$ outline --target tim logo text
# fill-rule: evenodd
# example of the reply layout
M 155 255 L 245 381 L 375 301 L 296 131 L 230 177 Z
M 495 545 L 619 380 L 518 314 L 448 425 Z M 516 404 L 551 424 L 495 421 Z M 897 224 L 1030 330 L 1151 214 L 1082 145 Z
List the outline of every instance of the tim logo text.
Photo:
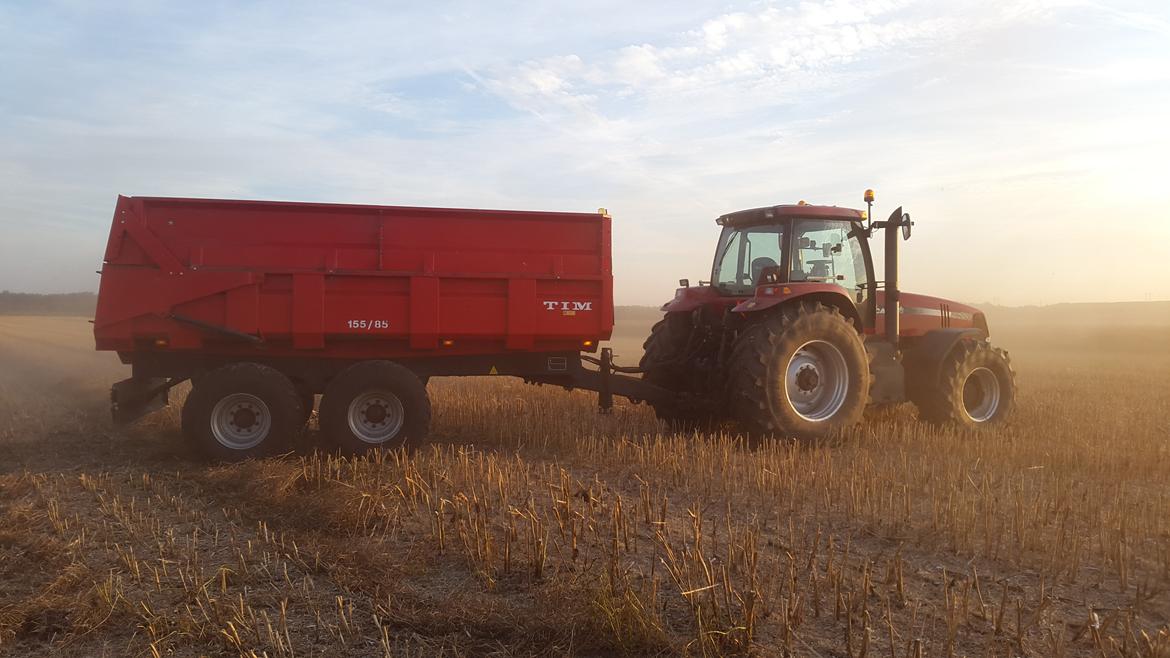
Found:
M 547 311 L 592 311 L 592 302 L 588 301 L 542 301 Z

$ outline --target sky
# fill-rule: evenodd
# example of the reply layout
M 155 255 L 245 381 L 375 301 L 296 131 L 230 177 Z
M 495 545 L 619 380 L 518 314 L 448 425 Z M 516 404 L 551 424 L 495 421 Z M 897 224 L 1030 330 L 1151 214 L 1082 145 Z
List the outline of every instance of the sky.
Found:
M 670 298 L 679 278 L 708 279 L 718 229 L 713 219 L 732 210 L 797 201 L 860 207 L 864 188 L 877 190 L 876 217 L 903 205 L 917 224 L 902 251 L 902 287 L 963 301 L 1013 305 L 1170 298 L 1170 1 L 914 0 L 771 2 L 489 1 L 375 2 L 112 2 L 3 0 L 0 4 L 0 289 L 31 292 L 94 290 L 116 194 L 583 211 L 606 207 L 612 215 L 616 303 L 657 305 Z

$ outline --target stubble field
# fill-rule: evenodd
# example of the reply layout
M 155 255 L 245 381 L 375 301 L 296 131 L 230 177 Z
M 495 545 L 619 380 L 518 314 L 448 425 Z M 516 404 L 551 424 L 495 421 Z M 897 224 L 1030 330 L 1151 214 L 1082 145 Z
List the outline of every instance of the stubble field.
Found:
M 264 655 L 268 656 L 726 654 L 817 656 L 1170 656 L 1170 335 L 1164 326 L 1053 335 L 1023 328 L 994 338 L 1013 352 L 1021 390 L 1016 417 L 1008 427 L 975 436 L 920 425 L 911 406 L 871 417 L 845 436 L 817 446 L 775 440 L 749 446 L 734 435 L 670 433 L 646 407 L 619 403 L 612 416 L 597 416 L 594 397 L 502 379 L 432 379 L 433 444 L 422 450 L 351 461 L 313 453 L 311 432 L 295 454 L 262 462 L 213 467 L 193 459 L 179 437 L 177 405 L 130 428 L 114 429 L 107 420 L 107 386 L 127 373 L 112 354 L 95 354 L 85 319 L 0 317 L 0 655 Z M 621 362 L 636 362 L 646 317 L 624 321 L 614 341 Z

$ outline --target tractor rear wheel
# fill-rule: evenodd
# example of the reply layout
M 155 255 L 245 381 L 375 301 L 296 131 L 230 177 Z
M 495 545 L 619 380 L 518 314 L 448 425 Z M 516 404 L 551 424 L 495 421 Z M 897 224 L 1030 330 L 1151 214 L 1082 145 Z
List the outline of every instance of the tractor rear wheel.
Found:
M 950 352 L 941 365 L 941 374 L 936 386 L 923 391 L 914 402 L 922 419 L 930 423 L 940 425 L 955 425 L 971 429 L 979 429 L 1002 424 L 1013 410 L 1016 389 L 1014 372 L 1007 352 L 982 341 L 963 341 Z
M 393 449 L 417 444 L 425 439 L 429 429 L 431 409 L 425 386 L 412 371 L 401 365 L 388 361 L 365 361 L 350 366 L 329 382 L 322 397 L 318 412 L 319 427 L 325 438 L 346 454 L 356 455 L 379 449 Z
M 302 429 L 304 413 L 301 400 L 293 383 L 281 372 L 261 364 L 242 362 L 227 365 L 201 375 L 186 400 L 180 415 L 183 435 L 197 450 L 210 459 L 229 462 L 272 455 L 287 448 Z
M 808 302 L 793 305 L 747 329 L 736 341 L 731 355 L 730 406 L 737 421 L 751 434 L 790 436 L 807 439 L 823 437 L 832 431 L 859 422 L 868 398 L 870 378 L 868 359 L 861 339 L 851 322 L 834 307 Z
M 693 364 L 685 360 L 685 354 L 693 329 L 688 314 L 668 314 L 652 327 L 650 334 L 643 344 L 643 354 L 638 366 L 643 372 L 643 380 L 663 388 L 679 393 L 689 390 L 687 384 L 691 380 Z M 673 402 L 652 404 L 658 418 L 669 423 L 685 426 L 705 424 L 713 421 L 710 413 L 691 405 Z

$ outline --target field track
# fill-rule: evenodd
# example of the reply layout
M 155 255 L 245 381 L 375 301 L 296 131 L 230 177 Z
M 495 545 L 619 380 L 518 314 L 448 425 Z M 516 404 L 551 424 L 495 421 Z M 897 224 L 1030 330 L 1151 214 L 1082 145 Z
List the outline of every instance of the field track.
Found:
M 823 446 L 770 441 L 754 446 L 726 434 L 673 435 L 644 407 L 620 403 L 612 416 L 597 416 L 593 397 L 501 379 L 436 379 L 429 385 L 436 413 L 431 447 L 352 462 L 314 453 L 312 430 L 293 455 L 224 467 L 198 463 L 185 448 L 178 431 L 179 387 L 169 408 L 128 429 L 114 429 L 107 420 L 107 386 L 129 373 L 114 355 L 93 353 L 89 323 L 79 318 L 0 317 L 0 655 L 612 655 L 732 654 L 819 656 L 1170 656 L 1170 348 L 1165 327 L 1059 345 L 1021 330 L 1004 341 L 1016 360 L 1022 394 L 1010 427 L 977 437 L 921 425 L 910 407 L 870 417 L 855 431 Z M 622 326 L 616 346 L 621 362 L 635 362 L 643 326 Z

